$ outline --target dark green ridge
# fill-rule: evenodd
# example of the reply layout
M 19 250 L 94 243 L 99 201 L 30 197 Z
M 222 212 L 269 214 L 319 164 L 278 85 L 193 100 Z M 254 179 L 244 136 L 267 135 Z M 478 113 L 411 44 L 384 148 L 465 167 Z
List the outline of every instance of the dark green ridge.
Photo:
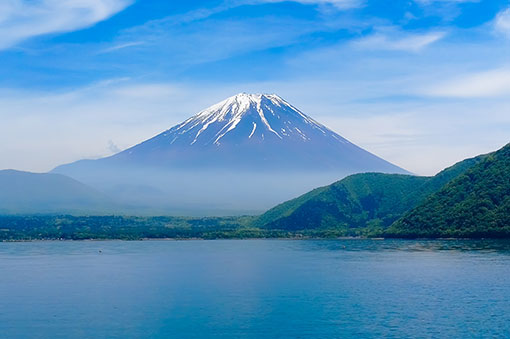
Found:
M 433 194 L 393 224 L 386 232 L 386 236 L 402 237 L 510 237 L 510 143 L 500 150 L 485 156 L 482 161 L 468 169 L 463 173 L 448 183 L 437 192 Z
M 429 195 L 437 191 L 445 184 L 471 167 L 484 160 L 488 155 L 484 155 L 462 161 L 444 170 L 432 177 L 425 177 L 406 175 L 374 173 L 365 173 L 353 175 L 327 186 L 316 189 L 297 198 L 281 204 L 263 214 L 254 221 L 253 226 L 274 229 L 297 230 L 328 228 L 388 227 L 406 212 L 419 204 Z

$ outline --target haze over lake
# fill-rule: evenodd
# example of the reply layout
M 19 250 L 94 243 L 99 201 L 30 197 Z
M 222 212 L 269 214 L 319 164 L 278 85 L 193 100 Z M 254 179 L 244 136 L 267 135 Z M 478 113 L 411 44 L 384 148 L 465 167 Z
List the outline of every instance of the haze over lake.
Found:
M 362 240 L 350 240 L 148 241 L 127 242 L 117 241 L 0 243 L 0 333 L 7 338 L 47 337 L 56 338 L 82 337 L 97 338 L 261 338 L 418 337 L 508 337 L 510 333 L 510 285 L 508 279 L 510 272 L 510 243 L 506 241 L 444 241 Z

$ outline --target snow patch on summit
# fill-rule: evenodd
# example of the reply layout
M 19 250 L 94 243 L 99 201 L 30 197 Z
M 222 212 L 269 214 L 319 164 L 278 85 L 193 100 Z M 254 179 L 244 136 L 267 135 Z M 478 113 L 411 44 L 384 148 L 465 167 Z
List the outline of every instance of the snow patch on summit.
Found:
M 253 122 L 253 128 L 249 136 L 249 138 L 250 140 L 253 135 L 255 131 L 257 126 L 255 122 Z
M 279 140 L 292 139 L 301 142 L 308 142 L 317 137 L 330 137 L 338 142 L 348 142 L 337 134 L 311 118 L 275 94 L 253 94 L 241 93 L 224 100 L 201 111 L 197 114 L 171 129 L 165 132 L 164 136 L 171 138 L 171 144 L 177 143 L 190 146 L 203 145 L 213 145 L 220 146 L 228 135 L 228 142 L 240 143 L 245 142 L 266 142 L 275 138 Z M 256 129 L 261 129 L 259 133 L 255 134 Z

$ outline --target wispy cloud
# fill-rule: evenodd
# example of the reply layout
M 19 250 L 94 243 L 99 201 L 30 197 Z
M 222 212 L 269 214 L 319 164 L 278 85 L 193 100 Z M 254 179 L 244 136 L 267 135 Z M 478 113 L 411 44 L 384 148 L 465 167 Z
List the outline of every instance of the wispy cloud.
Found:
M 126 30 L 121 34 L 120 39 L 127 41 L 148 41 L 151 46 L 159 46 L 158 56 L 175 65 L 191 65 L 221 60 L 246 53 L 290 45 L 303 42 L 307 35 L 320 31 L 331 30 L 329 23 L 319 22 L 297 18 L 285 18 L 274 16 L 263 16 L 240 19 L 234 18 L 221 18 L 209 17 L 205 20 L 201 20 L 204 13 L 192 13 L 183 16 L 172 17 L 151 21 L 143 25 Z M 149 57 L 154 60 L 154 55 L 150 52 Z
M 316 41 L 316 34 L 334 34 L 339 31 L 359 30 L 370 26 L 374 20 L 370 19 L 360 20 L 343 11 L 364 6 L 365 0 L 230 0 L 210 8 L 201 8 L 155 20 L 151 20 L 141 25 L 122 30 L 113 45 L 104 51 L 108 52 L 118 50 L 118 46 L 122 48 L 126 42 L 137 41 L 145 41 L 148 48 L 158 48 L 157 57 L 151 52 L 146 55 L 143 46 L 136 51 L 136 57 L 163 58 L 166 64 L 182 67 L 223 60 L 249 53 L 297 45 L 305 45 L 310 41 Z M 244 6 L 250 7 L 265 4 L 292 3 L 293 2 L 308 5 L 315 5 L 319 8 L 337 9 L 323 15 L 309 14 L 305 16 L 281 15 L 268 9 L 258 10 L 247 16 L 229 15 L 229 11 L 248 11 L 248 8 L 238 9 Z
M 291 2 L 295 2 L 303 4 L 320 5 L 331 5 L 339 9 L 344 10 L 354 8 L 362 7 L 366 1 L 362 0 L 291 0 Z M 257 0 L 253 3 L 275 3 L 284 2 L 290 0 Z
M 136 46 L 142 45 L 146 42 L 140 41 L 132 41 L 134 42 L 129 42 L 117 44 L 111 47 L 101 50 L 96 54 L 104 54 L 113 52 L 123 49 Z
M 108 140 L 108 148 L 111 152 L 113 154 L 120 152 L 121 150 L 112 140 Z
M 88 27 L 108 18 L 131 4 L 133 0 L 41 0 L 37 1 L 23 0 L 3 0 L 0 5 L 0 49 L 6 49 L 26 39 L 33 37 L 52 33 L 67 32 Z
M 437 3 L 454 3 L 452 4 L 467 3 L 480 2 L 480 0 L 416 0 L 414 1 L 421 4 L 425 4 L 427 5 Z
M 510 39 L 510 8 L 508 8 L 498 13 L 494 21 L 494 27 L 496 31 L 497 32 L 506 36 Z
M 431 44 L 436 42 L 443 38 L 446 34 L 445 32 L 431 32 L 418 34 L 395 32 L 391 30 L 389 32 L 385 32 L 386 30 L 381 31 L 355 41 L 353 41 L 353 45 L 357 47 L 366 49 L 387 50 L 407 51 L 418 52 Z
M 442 22 L 452 22 L 456 18 L 462 14 L 462 6 L 467 3 L 476 3 L 482 0 L 414 0 L 415 3 L 422 7 L 423 11 L 428 15 L 436 16 L 442 18 Z
M 488 71 L 469 74 L 429 86 L 422 91 L 423 94 L 431 96 L 462 98 L 478 98 L 489 97 L 506 96 L 510 95 L 510 68 L 502 68 Z
M 164 99 L 170 97 L 179 93 L 179 89 L 175 86 L 172 86 L 168 84 L 160 83 L 151 83 L 147 84 L 142 84 L 123 86 L 115 89 L 114 93 L 121 96 L 148 100 L 153 99 Z

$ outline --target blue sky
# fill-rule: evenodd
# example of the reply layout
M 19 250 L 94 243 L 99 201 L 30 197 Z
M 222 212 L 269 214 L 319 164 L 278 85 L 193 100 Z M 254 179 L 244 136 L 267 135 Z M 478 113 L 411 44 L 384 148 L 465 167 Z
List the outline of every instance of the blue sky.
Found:
M 65 162 L 108 155 L 144 140 L 178 123 L 207 106 L 239 92 L 258 92 L 277 93 L 302 110 L 359 145 L 417 174 L 432 174 L 463 158 L 496 149 L 510 141 L 510 2 L 506 0 L 394 0 L 307 0 L 293 1 L 259 0 L 175 1 L 137 0 L 5 0 L 0 5 L 0 120 L 0 168 L 45 171 Z

